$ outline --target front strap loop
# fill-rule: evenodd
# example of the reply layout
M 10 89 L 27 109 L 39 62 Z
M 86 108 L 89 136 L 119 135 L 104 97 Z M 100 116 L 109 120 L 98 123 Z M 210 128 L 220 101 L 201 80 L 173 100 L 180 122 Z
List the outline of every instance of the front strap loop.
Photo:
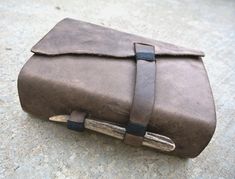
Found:
M 85 130 L 84 121 L 85 123 L 85 118 L 87 114 L 83 112 L 73 111 L 70 116 L 67 122 L 67 128 L 73 130 L 80 132 L 84 131 Z

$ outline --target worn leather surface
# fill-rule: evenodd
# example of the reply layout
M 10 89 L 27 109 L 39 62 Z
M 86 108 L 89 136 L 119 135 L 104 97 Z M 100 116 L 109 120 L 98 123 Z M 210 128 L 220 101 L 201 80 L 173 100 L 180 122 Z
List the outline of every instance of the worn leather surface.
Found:
M 140 43 L 151 44 L 155 46 L 155 49 L 158 55 L 180 55 L 203 56 L 203 52 L 189 49 L 181 47 L 167 43 L 145 38 L 131 34 L 126 33 L 96 25 L 72 19 L 66 18 L 60 22 L 44 37 L 32 48 L 32 52 L 40 54 L 54 55 L 63 54 L 82 54 L 99 55 L 117 57 L 131 57 L 135 56 L 133 49 L 133 43 Z
M 134 91 L 136 68 L 136 64 L 133 56 L 135 50 L 129 50 L 129 45 L 125 46 L 126 41 L 122 41 L 124 49 L 114 44 L 110 47 L 106 46 L 106 41 L 111 38 L 115 39 L 119 43 L 118 39 L 125 39 L 127 34 L 118 33 L 119 38 L 113 38 L 112 33 L 116 34 L 113 30 L 99 41 L 94 41 L 90 44 L 84 41 L 85 37 L 78 38 L 77 34 L 87 34 L 83 31 L 85 26 L 87 31 L 97 33 L 95 26 L 78 21 L 67 19 L 61 22 L 62 24 L 66 23 L 68 27 L 63 31 L 56 29 L 62 36 L 51 34 L 55 29 L 50 32 L 48 37 L 44 37 L 45 41 L 40 41 L 33 49 L 35 53 L 24 66 L 19 75 L 18 82 L 18 90 L 22 108 L 29 113 L 42 117 L 47 118 L 53 115 L 64 114 L 69 114 L 74 110 L 82 110 L 90 114 L 92 118 L 114 122 L 124 125 L 128 123 Z M 176 149 L 171 154 L 187 157 L 195 157 L 204 149 L 210 140 L 215 130 L 216 120 L 213 97 L 205 68 L 200 57 L 202 53 L 188 50 L 182 51 L 177 47 L 169 49 L 167 44 L 156 43 L 154 48 L 164 52 L 158 58 L 156 65 L 156 79 L 155 100 L 153 112 L 147 128 L 150 131 L 165 135 L 171 138 L 176 143 Z M 77 42 L 76 46 L 71 38 L 71 47 L 63 34 L 75 34 L 74 38 Z M 128 33 L 128 37 L 135 39 L 136 36 L 131 37 Z M 93 38 L 98 38 L 94 35 L 90 34 Z M 109 53 L 103 57 L 102 53 Z M 100 46 L 101 41 L 105 44 Z M 169 55 L 162 55 L 167 52 Z M 176 57 L 176 49 L 178 49 Z M 82 53 L 86 51 L 86 55 Z M 62 44 L 63 39 L 65 43 Z
M 124 142 L 128 144 L 136 146 L 141 146 L 146 129 L 152 114 L 155 100 L 155 91 L 156 67 L 155 51 L 154 47 L 148 44 L 143 44 L 135 43 L 134 46 L 136 57 L 136 70 L 135 81 L 134 94 L 131 108 L 130 113 L 130 117 L 126 134 L 125 133 Z M 136 128 L 135 126 L 139 126 L 132 134 L 128 129 L 129 127 Z M 141 132 L 137 136 L 136 132 Z M 142 53 L 144 55 L 138 55 Z

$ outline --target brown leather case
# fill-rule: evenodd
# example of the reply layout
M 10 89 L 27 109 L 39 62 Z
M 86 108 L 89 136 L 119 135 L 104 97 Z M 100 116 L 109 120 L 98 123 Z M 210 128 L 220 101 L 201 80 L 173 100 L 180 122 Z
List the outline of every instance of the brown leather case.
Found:
M 113 122 L 124 126 L 128 124 L 134 94 L 136 79 L 136 64 L 134 46 L 135 43 L 151 44 L 155 49 L 156 67 L 156 74 L 155 98 L 152 112 L 146 130 L 170 137 L 175 142 L 176 148 L 171 154 L 187 157 L 196 157 L 206 147 L 214 132 L 216 124 L 216 117 L 213 97 L 205 68 L 201 58 L 204 54 L 201 52 L 146 38 L 126 33 L 84 22 L 66 18 L 60 22 L 32 48 L 33 56 L 29 59 L 20 72 L 18 79 L 18 88 L 20 100 L 22 107 L 26 112 L 45 118 L 55 115 L 64 114 L 69 114 L 75 110 L 84 111 L 97 120 L 101 120 Z

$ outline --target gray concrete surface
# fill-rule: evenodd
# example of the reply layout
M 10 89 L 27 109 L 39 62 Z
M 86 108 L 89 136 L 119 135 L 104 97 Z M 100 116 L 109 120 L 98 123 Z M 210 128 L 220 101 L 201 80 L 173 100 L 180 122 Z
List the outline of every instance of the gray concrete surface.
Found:
M 57 0 L 0 0 L 0 7 L 0 178 L 214 178 L 235 178 L 235 64 L 235 0 L 194 0 L 190 1 L 184 0 L 167 0 L 163 1 L 149 0 L 142 1 L 138 0 L 116 0 Z M 206 54 L 204 60 L 215 98 L 217 113 L 217 127 L 214 137 L 206 149 L 195 159 L 183 159 L 165 155 L 149 150 L 127 146 L 112 138 L 90 132 L 85 132 L 81 134 L 68 130 L 63 126 L 35 118 L 23 112 L 19 103 L 17 91 L 17 76 L 22 66 L 31 55 L 30 48 L 63 17 L 69 17 L 99 24 L 129 32 L 184 46 L 203 50 Z

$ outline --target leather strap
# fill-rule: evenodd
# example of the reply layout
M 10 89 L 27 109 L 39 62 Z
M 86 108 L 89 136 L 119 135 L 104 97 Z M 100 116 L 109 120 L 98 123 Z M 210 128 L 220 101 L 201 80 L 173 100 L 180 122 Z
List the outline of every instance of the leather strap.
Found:
M 124 139 L 124 143 L 136 146 L 142 146 L 143 138 L 146 132 L 146 129 L 152 114 L 155 98 L 155 86 L 156 70 L 156 66 L 155 51 L 154 46 L 146 44 L 136 43 L 134 45 L 135 50 L 135 54 L 137 62 L 136 75 L 136 79 L 134 95 L 131 109 L 130 114 L 130 119 L 128 124 L 126 128 L 126 133 Z
M 73 111 L 70 116 L 69 120 L 67 122 L 67 128 L 73 130 L 80 132 L 84 131 L 85 129 L 84 124 L 86 115 L 87 114 L 83 112 Z

